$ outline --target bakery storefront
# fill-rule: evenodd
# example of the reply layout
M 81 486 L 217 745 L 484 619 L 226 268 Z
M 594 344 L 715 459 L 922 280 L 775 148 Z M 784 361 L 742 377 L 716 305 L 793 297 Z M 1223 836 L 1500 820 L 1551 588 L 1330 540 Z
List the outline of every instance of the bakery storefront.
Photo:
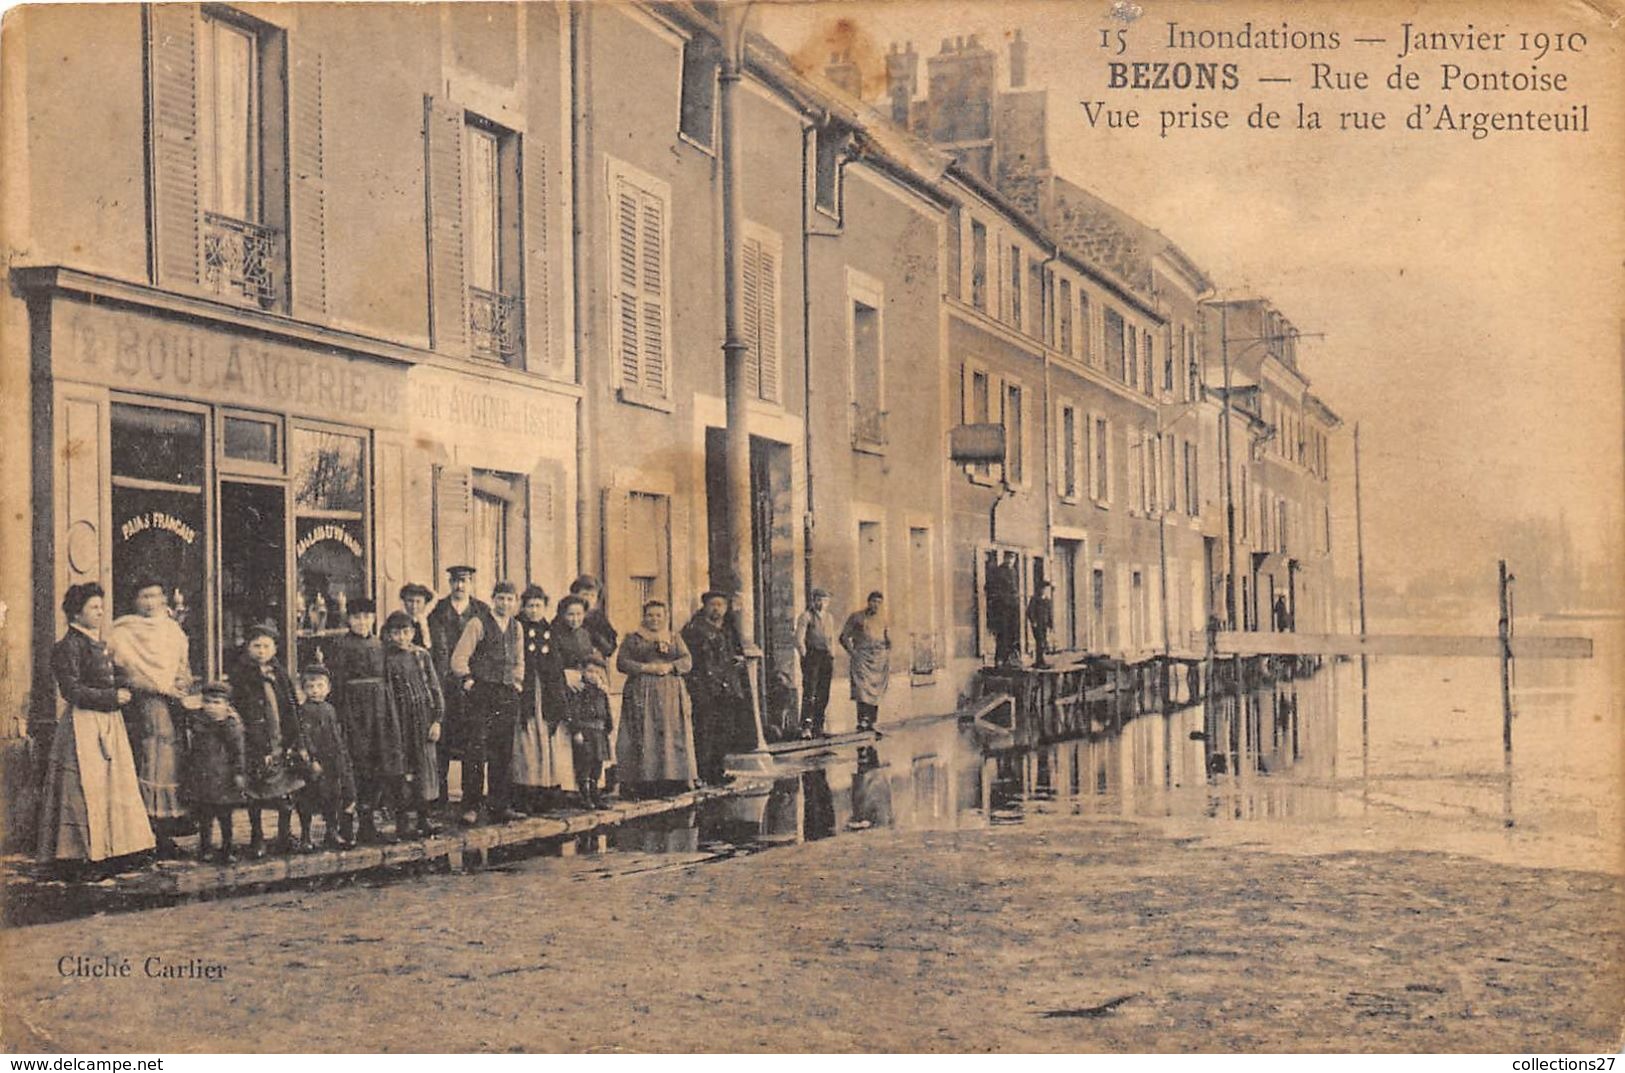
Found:
M 282 654 L 297 666 L 321 659 L 323 641 L 346 628 L 347 605 L 363 596 L 393 608 L 400 585 L 415 580 L 442 592 L 445 566 L 467 560 L 481 567 L 482 589 L 500 577 L 555 585 L 573 569 L 575 396 L 526 374 L 461 366 L 414 351 L 288 322 L 199 318 L 163 295 L 148 308 L 135 301 L 156 292 L 53 270 L 29 278 L 36 405 L 34 480 L 38 585 L 36 668 L 44 673 L 51 637 L 61 626 L 56 606 L 68 584 L 97 579 L 110 591 L 112 615 L 130 613 L 138 585 L 161 582 L 190 641 L 195 673 L 217 675 L 230 666 L 248 625 L 269 621 L 293 641 Z

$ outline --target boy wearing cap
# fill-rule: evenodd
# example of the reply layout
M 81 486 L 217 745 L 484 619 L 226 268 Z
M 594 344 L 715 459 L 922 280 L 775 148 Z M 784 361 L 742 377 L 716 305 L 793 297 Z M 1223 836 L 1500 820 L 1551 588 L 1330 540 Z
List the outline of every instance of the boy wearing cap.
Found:
M 353 843 L 356 788 L 353 768 L 336 710 L 328 701 L 332 684 L 329 669 L 320 663 L 302 669 L 300 677 L 305 699 L 300 706 L 300 718 L 311 756 L 305 788 L 295 798 L 301 833 L 298 850 L 308 853 L 314 848 L 311 827 L 312 813 L 321 812 L 325 827 L 324 847 L 330 849 L 349 848 Z
M 512 747 L 523 683 L 523 631 L 517 619 L 518 593 L 512 582 L 501 581 L 493 588 L 492 605 L 469 622 L 451 655 L 451 672 L 459 678 L 466 703 L 462 714 L 463 782 L 463 824 L 472 825 L 490 819 L 511 820 L 524 818 L 526 814 L 511 807 Z M 488 772 L 489 796 L 485 786 Z
M 438 803 L 443 808 L 449 803 L 448 780 L 449 765 L 454 752 L 461 758 L 461 729 L 465 704 L 463 682 L 450 670 L 451 655 L 469 622 L 491 608 L 472 594 L 476 571 L 472 566 L 455 565 L 447 568 L 449 591 L 434 607 L 428 616 L 430 631 L 430 649 L 434 667 L 445 697 L 442 735 L 437 756 Z
M 232 815 L 235 808 L 243 803 L 246 783 L 245 741 L 242 721 L 230 704 L 231 687 L 224 682 L 211 682 L 201 690 L 201 709 L 192 715 L 191 748 L 188 757 L 186 784 L 190 808 L 199 830 L 198 861 L 206 860 L 210 854 L 214 827 L 219 826 L 220 847 L 216 861 L 224 865 L 238 860 L 232 846 Z
M 825 588 L 813 588 L 810 607 L 797 618 L 794 636 L 801 663 L 803 687 L 803 700 L 800 725 L 800 736 L 803 740 L 825 736 L 825 719 L 830 696 L 833 666 L 832 644 L 837 632 L 833 618 L 828 609 L 830 594 Z

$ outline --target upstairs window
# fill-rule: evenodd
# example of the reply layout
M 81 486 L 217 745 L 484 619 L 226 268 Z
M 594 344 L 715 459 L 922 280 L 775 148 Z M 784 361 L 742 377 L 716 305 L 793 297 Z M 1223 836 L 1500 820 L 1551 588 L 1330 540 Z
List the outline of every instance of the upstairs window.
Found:
M 852 442 L 855 449 L 875 451 L 882 449 L 887 441 L 883 395 L 883 342 L 880 295 L 877 285 L 850 280 L 849 284 L 851 319 L 850 323 L 852 394 Z
M 987 283 L 988 253 L 988 241 L 986 226 L 978 221 L 973 220 L 971 228 L 972 261 L 971 280 L 971 302 L 974 307 L 985 312 L 988 308 Z
M 1006 479 L 1009 484 L 1018 486 L 1026 484 L 1025 453 L 1026 455 L 1024 396 L 1022 386 L 1007 382 L 1005 389 L 1004 421 L 1006 446 L 1005 465 Z
M 1156 376 L 1153 341 L 1153 336 L 1150 330 L 1144 330 L 1142 334 L 1143 384 L 1145 393 L 1149 395 L 1155 394 L 1155 382 Z
M 1131 337 L 1122 317 L 1116 310 L 1108 307 L 1105 311 L 1104 337 L 1106 370 L 1121 381 L 1128 381 L 1128 370 L 1125 341 Z
M 1175 387 L 1175 348 L 1171 345 L 1172 335 L 1164 346 L 1163 355 L 1163 376 L 1162 391 L 1172 394 Z M 1183 334 L 1185 330 L 1182 325 L 1179 331 Z
M 1122 376 L 1124 383 L 1131 387 L 1138 387 L 1140 380 L 1139 367 L 1138 332 L 1133 326 L 1125 323 L 1122 330 L 1125 366 Z
M 1058 318 L 1058 349 L 1068 356 L 1073 356 L 1073 309 L 1072 286 L 1070 280 L 1062 279 L 1059 284 L 1059 294 L 1057 306 Z
M 839 219 L 841 210 L 841 166 L 847 143 L 847 137 L 832 127 L 821 127 L 816 131 L 815 142 L 814 206 L 817 210 L 834 219 Z
M 260 221 L 261 185 L 260 163 L 262 158 L 260 45 L 256 32 L 214 16 L 204 16 L 198 42 L 198 114 L 200 154 L 199 189 L 203 211 L 245 222 Z
M 1010 298 L 1008 311 L 1010 324 L 1019 330 L 1023 327 L 1022 281 L 1021 254 L 1019 246 L 1010 246 L 1009 275 Z
M 663 400 L 669 393 L 668 230 L 669 189 L 659 181 L 617 165 L 611 177 L 611 217 L 615 224 L 611 233 L 611 346 L 617 358 L 621 397 L 626 401 Z

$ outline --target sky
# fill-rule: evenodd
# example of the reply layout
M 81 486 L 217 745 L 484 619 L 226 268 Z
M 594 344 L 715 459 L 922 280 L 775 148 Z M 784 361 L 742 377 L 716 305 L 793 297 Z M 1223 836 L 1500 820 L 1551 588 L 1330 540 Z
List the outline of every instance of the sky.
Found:
M 1266 295 L 1306 334 L 1299 356 L 1314 388 L 1348 423 L 1340 445 L 1335 528 L 1353 540 L 1351 426 L 1360 422 L 1367 577 L 1396 589 L 1418 574 L 1443 571 L 1493 574 L 1509 528 L 1527 517 L 1565 517 L 1584 555 L 1619 568 L 1625 497 L 1621 367 L 1625 294 L 1625 136 L 1621 33 L 1583 4 L 1496 2 L 1400 4 L 1140 3 L 1137 19 L 1115 18 L 1109 0 L 1022 0 L 998 5 L 901 0 L 892 3 L 762 4 L 754 24 L 792 54 L 822 64 L 833 41 L 849 46 L 878 97 L 889 43 L 912 40 L 924 66 L 946 37 L 974 34 L 1000 52 L 1015 29 L 1030 43 L 1028 86 L 1048 88 L 1052 166 L 1162 232 L 1200 263 L 1223 294 Z M 1587 104 L 1587 133 L 1494 133 L 1476 141 L 1468 131 L 1395 129 L 1415 102 L 1479 111 L 1554 111 Z M 1235 61 L 1239 85 L 1230 93 L 1109 89 L 1110 62 Z M 1281 28 L 1339 32 L 1338 50 L 1169 50 L 1168 21 L 1189 29 Z M 1421 80 L 1418 90 L 1387 89 L 1409 21 L 1412 33 L 1501 32 L 1501 50 L 1418 51 L 1404 63 Z M 1443 90 L 1444 62 L 1471 73 L 1564 74 L 1564 92 Z M 1195 105 L 1231 111 L 1232 129 L 1158 133 L 1157 113 Z M 1081 101 L 1138 108 L 1149 129 L 1091 128 Z M 1313 88 L 1314 62 L 1371 79 L 1365 92 Z M 1387 130 L 1336 130 L 1338 112 L 1355 109 L 1388 113 Z M 1519 34 L 1545 31 L 1580 51 L 1523 52 Z M 1282 114 L 1278 130 L 1249 130 L 1244 118 L 1256 101 Z M 1321 131 L 1294 129 L 1298 101 L 1323 113 Z M 1127 30 L 1123 55 L 1101 49 L 1101 31 Z M 1486 39 L 1457 36 L 1458 46 Z

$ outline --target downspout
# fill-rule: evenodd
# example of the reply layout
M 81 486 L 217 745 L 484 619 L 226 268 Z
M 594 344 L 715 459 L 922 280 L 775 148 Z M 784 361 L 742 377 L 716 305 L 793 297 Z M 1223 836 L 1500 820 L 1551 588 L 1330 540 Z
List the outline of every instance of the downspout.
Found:
M 577 449 L 578 455 L 576 516 L 578 569 L 599 563 L 599 550 L 592 521 L 594 492 L 598 486 L 595 455 L 590 432 L 598 428 L 601 402 L 596 383 L 589 382 L 590 355 L 590 267 L 586 234 L 590 221 L 592 156 L 590 116 L 588 112 L 590 98 L 589 23 L 591 12 L 588 4 L 569 5 L 572 190 L 571 212 L 575 374 L 583 389 L 584 415 L 578 411 L 577 428 Z
M 1050 582 L 1054 564 L 1054 489 L 1050 477 L 1055 458 L 1054 453 L 1053 408 L 1051 374 L 1051 322 L 1055 315 L 1054 302 L 1048 282 L 1048 266 L 1060 259 L 1061 248 L 1057 242 L 1050 254 L 1039 264 L 1042 308 L 1039 338 L 1043 357 L 1044 471 L 1046 476 L 1044 502 L 1045 506 L 1045 581 Z
M 813 427 L 814 423 L 811 350 L 810 270 L 811 227 L 810 204 L 815 191 L 809 136 L 816 136 L 814 125 L 803 120 L 802 141 L 801 258 L 801 298 L 804 435 L 803 451 L 805 490 L 805 512 L 803 520 L 804 606 L 812 606 L 811 592 L 814 587 L 814 534 L 816 522 L 814 488 Z

